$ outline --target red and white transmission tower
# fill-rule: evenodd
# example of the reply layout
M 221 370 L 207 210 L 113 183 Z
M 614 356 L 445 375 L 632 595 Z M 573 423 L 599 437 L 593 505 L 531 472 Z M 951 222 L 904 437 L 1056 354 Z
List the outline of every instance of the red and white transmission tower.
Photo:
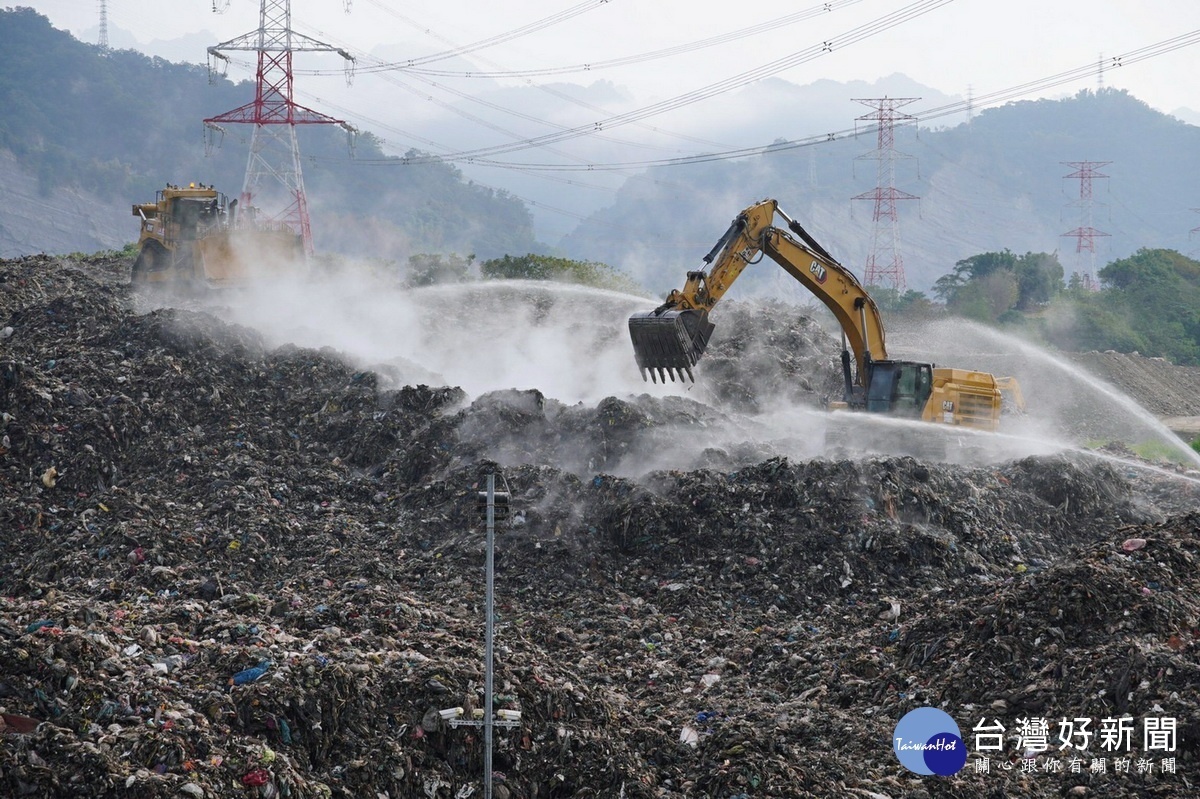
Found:
M 1076 251 L 1080 268 L 1076 270 L 1081 274 L 1085 287 L 1094 290 L 1098 287 L 1095 277 L 1095 239 L 1111 235 L 1092 227 L 1093 192 L 1092 179 L 1110 177 L 1097 171 L 1102 167 L 1113 162 L 1101 162 L 1083 161 L 1081 162 L 1059 162 L 1076 169 L 1063 179 L 1078 179 L 1080 183 L 1079 199 L 1069 205 L 1080 208 L 1081 222 L 1080 226 L 1061 235 L 1077 239 Z
M 312 237 L 296 132 L 296 125 L 338 125 L 353 133 L 353 129 L 345 122 L 297 104 L 293 99 L 293 54 L 297 52 L 338 52 L 346 61 L 349 71 L 355 59 L 346 51 L 291 30 L 291 0 L 260 0 L 260 24 L 257 30 L 207 49 L 211 60 L 229 61 L 221 51 L 257 51 L 256 93 L 253 101 L 230 111 L 204 120 L 206 126 L 219 131 L 221 123 L 254 124 L 246 173 L 239 203 L 243 209 L 255 208 L 269 220 L 286 226 L 301 235 L 306 253 L 313 253 Z M 269 179 L 276 184 L 274 193 L 264 188 L 263 183 Z M 244 219 L 249 215 L 244 212 L 238 218 Z M 268 209 L 281 208 L 269 214 Z
M 897 112 L 898 108 L 916 101 L 921 98 L 886 98 L 852 99 L 874 109 L 872 113 L 856 118 L 875 122 L 877 127 L 877 149 L 858 158 L 877 160 L 877 185 L 873 190 L 854 196 L 853 200 L 874 200 L 873 218 L 874 226 L 872 248 L 866 262 L 865 283 L 869 286 L 888 286 L 902 293 L 907 289 L 902 256 L 899 247 L 899 231 L 896 205 L 897 201 L 919 199 L 919 197 L 895 188 L 895 159 L 912 157 L 894 150 L 894 125 L 897 120 L 914 120 L 913 116 Z

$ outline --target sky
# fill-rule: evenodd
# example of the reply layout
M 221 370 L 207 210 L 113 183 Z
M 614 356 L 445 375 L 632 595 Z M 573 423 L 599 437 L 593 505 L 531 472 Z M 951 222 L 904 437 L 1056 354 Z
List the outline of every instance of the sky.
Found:
M 985 93 L 1124 53 L 1200 29 L 1200 4 L 1190 0 L 949 0 L 918 17 L 780 74 L 789 81 L 872 79 L 898 71 L 949 94 Z M 294 29 L 367 52 L 396 45 L 418 56 L 496 36 L 575 9 L 584 11 L 556 24 L 478 52 L 509 71 L 594 63 L 694 42 L 821 6 L 820 2 L 760 0 L 743 16 L 730 15 L 731 6 L 682 0 L 597 0 L 573 3 L 569 0 L 444 0 L 436 4 L 391 0 L 292 0 Z M 592 71 L 649 98 L 694 89 L 838 36 L 911 4 L 898 0 L 832 0 L 833 10 L 721 46 L 628 67 Z M 172 0 L 169 14 L 160 0 L 107 0 L 109 27 L 130 32 L 143 44 L 207 31 L 223 42 L 258 27 L 258 3 L 254 0 Z M 1127 89 L 1151 105 L 1169 112 L 1182 105 L 1200 110 L 1200 85 L 1189 78 L 1200 59 L 1200 48 L 1193 46 L 1140 63 L 1106 70 L 1106 84 Z M 95 33 L 100 0 L 23 0 L 56 23 L 83 38 Z M 587 72 L 536 80 L 586 80 Z M 214 15 L 213 3 L 226 9 Z
M 587 133 L 551 147 L 523 150 L 504 158 L 526 162 L 623 163 L 678 157 L 728 147 L 746 147 L 852 127 L 864 109 L 850 100 L 802 109 L 789 99 L 775 107 L 751 90 L 781 80 L 803 87 L 824 81 L 851 82 L 868 97 L 889 95 L 887 77 L 901 74 L 921 85 L 927 104 L 981 97 L 1079 69 L 1073 80 L 1004 99 L 1056 98 L 1103 86 L 1127 90 L 1153 107 L 1200 125 L 1200 43 L 1135 62 L 1130 53 L 1183 36 L 1200 42 L 1200 1 L 1184 0 L 764 0 L 747 7 L 679 0 L 443 0 L 437 4 L 395 0 L 292 0 L 292 29 L 349 51 L 358 56 L 358 74 L 347 88 L 338 55 L 317 52 L 297 56 L 297 100 L 380 135 L 392 153 L 414 148 L 441 155 L 543 136 L 562 129 L 588 128 Z M 110 45 L 204 64 L 206 46 L 235 39 L 258 28 L 258 0 L 172 0 L 167 14 L 162 0 L 106 0 Z M 629 171 L 573 177 L 513 171 L 458 162 L 468 176 L 535 202 L 535 217 L 582 215 L 609 202 Z M 100 0 L 23 0 L 86 42 L 97 39 Z M 504 39 L 467 55 L 423 64 L 423 68 L 452 74 L 369 73 L 372 62 L 417 59 L 494 38 Z M 697 95 L 704 98 L 621 125 L 612 118 Z M 252 53 L 231 53 L 230 79 L 252 78 Z M 544 74 L 488 78 L 480 73 L 533 71 Z M 567 188 L 585 198 L 573 203 L 558 201 Z M 562 217 L 557 229 L 566 231 L 578 220 Z M 956 125 L 966 113 L 936 121 Z M 664 58 L 631 58 L 668 50 Z

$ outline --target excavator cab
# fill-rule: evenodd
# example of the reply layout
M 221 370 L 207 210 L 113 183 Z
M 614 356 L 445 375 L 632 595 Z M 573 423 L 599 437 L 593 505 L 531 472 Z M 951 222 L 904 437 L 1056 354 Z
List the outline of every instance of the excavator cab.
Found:
M 907 361 L 882 360 L 869 362 L 865 411 L 885 413 L 901 417 L 920 418 L 933 390 L 932 364 Z

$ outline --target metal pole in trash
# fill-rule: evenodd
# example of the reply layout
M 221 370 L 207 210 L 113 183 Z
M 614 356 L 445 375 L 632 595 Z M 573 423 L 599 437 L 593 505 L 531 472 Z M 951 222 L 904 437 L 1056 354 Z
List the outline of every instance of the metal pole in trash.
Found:
M 485 788 L 484 799 L 493 799 L 493 769 L 492 765 L 493 747 L 493 677 L 493 646 L 494 624 L 493 604 L 494 598 L 494 533 L 495 511 L 495 473 L 489 473 L 487 477 L 486 540 L 486 575 L 485 668 L 484 753 Z
M 497 519 L 507 519 L 509 510 L 509 492 L 495 492 L 495 474 L 488 474 L 486 484 L 488 490 L 476 492 L 476 514 L 481 506 L 486 508 L 486 570 L 485 625 L 485 683 L 484 708 L 474 711 L 469 718 L 462 718 L 464 711 L 463 707 L 448 708 L 440 711 L 441 716 L 448 721 L 451 728 L 466 726 L 484 728 L 484 771 L 485 799 L 492 799 L 493 775 L 493 737 L 494 728 L 514 729 L 520 726 L 521 712 L 513 709 L 494 710 L 494 581 L 495 571 L 494 564 L 495 524 Z M 485 501 L 487 505 L 478 504 Z

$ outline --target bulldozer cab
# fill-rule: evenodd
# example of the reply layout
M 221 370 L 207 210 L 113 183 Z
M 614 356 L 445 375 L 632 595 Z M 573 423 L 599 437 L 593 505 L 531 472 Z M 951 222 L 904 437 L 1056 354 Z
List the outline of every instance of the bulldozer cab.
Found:
M 903 417 L 920 418 L 933 389 L 932 364 L 907 361 L 874 361 L 870 363 L 866 396 L 866 411 L 871 412 L 887 413 Z
M 223 215 L 223 210 L 217 198 L 187 197 L 177 197 L 170 201 L 169 217 L 177 226 L 179 240 L 196 240 L 220 225 Z

